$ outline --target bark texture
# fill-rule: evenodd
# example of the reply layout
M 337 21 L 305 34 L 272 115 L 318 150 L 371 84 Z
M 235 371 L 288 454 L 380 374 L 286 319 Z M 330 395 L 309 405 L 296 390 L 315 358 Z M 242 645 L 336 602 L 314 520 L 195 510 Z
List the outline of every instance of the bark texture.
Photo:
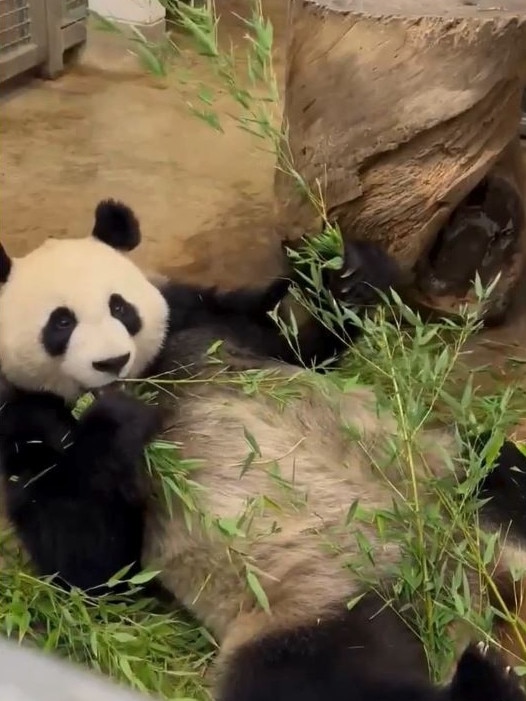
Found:
M 475 268 L 502 272 L 487 316 L 500 317 L 523 270 L 526 256 L 525 196 L 526 181 L 518 135 L 526 68 L 526 0 L 309 0 L 289 0 L 289 30 L 284 115 L 288 138 L 288 158 L 316 198 L 322 198 L 329 219 L 339 222 L 345 237 L 375 241 L 387 248 L 413 277 L 415 296 L 425 305 L 445 311 L 471 295 L 469 282 Z M 322 219 L 318 210 L 287 174 L 288 165 L 283 161 L 275 179 L 278 235 L 287 242 L 320 230 Z M 484 196 L 474 203 L 467 197 L 481 181 L 497 176 L 510 186 L 491 196 L 491 225 L 480 227 L 488 246 L 473 246 L 474 228 L 452 223 L 452 215 L 460 206 L 483 214 Z M 444 258 L 453 238 L 456 269 L 452 280 L 429 274 L 434 264 L 428 257 L 442 254 L 441 267 L 445 271 Z M 455 233 L 436 241 L 445 228 L 455 226 Z M 511 226 L 506 227 L 506 212 L 515 212 Z

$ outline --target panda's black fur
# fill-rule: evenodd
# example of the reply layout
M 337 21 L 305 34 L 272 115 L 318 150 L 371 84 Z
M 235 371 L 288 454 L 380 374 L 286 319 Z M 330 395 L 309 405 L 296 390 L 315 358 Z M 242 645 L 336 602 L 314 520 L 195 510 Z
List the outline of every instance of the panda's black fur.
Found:
M 220 546 L 201 535 L 187 535 L 177 507 L 174 518 L 152 512 L 149 481 L 143 466 L 144 449 L 160 432 L 183 443 L 186 449 L 210 450 L 202 479 L 212 481 L 211 503 L 228 514 L 239 484 L 260 488 L 263 478 L 249 470 L 243 476 L 227 474 L 230 444 L 246 423 L 265 427 L 262 446 L 305 438 L 297 452 L 316 499 L 328 507 L 328 521 L 351 488 L 338 475 L 339 450 L 346 445 L 335 422 L 339 412 L 360 427 L 371 450 L 384 450 L 383 435 L 394 429 L 388 419 L 378 415 L 366 390 L 326 397 L 307 382 L 304 395 L 280 415 L 266 399 L 242 397 L 234 391 L 199 386 L 170 404 L 148 405 L 118 389 L 107 389 L 77 421 L 71 416 L 71 405 L 92 376 L 100 387 L 110 382 L 98 374 L 130 363 L 129 377 L 169 373 L 179 378 L 207 368 L 203 360 L 212 341 L 223 339 L 224 362 L 233 369 L 270 368 L 290 377 L 299 360 L 266 313 L 287 295 L 288 285 L 280 279 L 261 292 L 247 291 L 225 293 L 167 282 L 154 288 L 131 263 L 125 263 L 111 250 L 128 251 L 141 239 L 137 220 L 129 208 L 110 200 L 98 206 L 92 242 L 57 242 L 25 266 L 0 251 L 0 360 L 8 385 L 0 415 L 0 455 L 8 515 L 40 574 L 59 573 L 61 584 L 101 592 L 110 577 L 133 561 L 132 574 L 146 563 L 161 563 L 161 583 L 214 629 L 222 643 L 215 696 L 220 701 L 525 701 L 516 678 L 493 652 L 471 644 L 464 650 L 451 683 L 439 687 L 430 682 L 423 648 L 394 608 L 372 591 L 360 591 L 359 601 L 349 610 L 346 583 L 338 564 L 317 549 L 309 513 L 296 530 L 294 514 L 285 519 L 276 543 L 260 541 L 260 558 L 277 576 L 270 614 L 258 609 L 236 580 L 235 565 L 224 559 Z M 385 254 L 368 244 L 349 243 L 345 251 L 343 272 L 328 282 L 339 300 L 359 313 L 374 302 L 373 287 L 383 291 L 396 283 L 396 267 Z M 522 558 L 524 480 L 510 469 L 526 467 L 522 454 L 508 441 L 483 489 L 496 500 L 486 526 L 494 530 L 519 515 L 518 542 L 509 547 L 502 542 L 499 577 Z M 325 361 L 340 350 L 338 339 L 308 317 L 298 330 L 302 363 Z M 386 502 L 386 494 L 366 470 L 367 462 L 357 445 L 349 448 L 351 487 L 380 506 Z M 62 353 L 51 355 L 45 338 L 28 316 L 52 312 L 45 303 L 61 299 L 59 319 L 37 321 L 42 327 L 50 323 L 63 342 Z M 201 586 L 194 579 L 214 566 L 214 548 L 220 565 L 212 596 L 200 603 L 192 599 Z M 87 297 L 89 275 L 82 279 L 82 261 L 88 268 L 92 258 L 98 265 L 106 297 L 96 298 L 97 280 L 91 277 L 94 298 Z M 441 473 L 441 435 L 429 436 L 427 450 L 432 467 Z M 78 281 L 78 289 L 61 289 L 60 275 L 75 256 L 79 267 L 72 267 L 62 286 Z M 134 312 L 141 321 L 131 331 L 125 320 Z M 357 594 L 357 584 L 349 582 L 348 595 Z M 78 307 L 66 314 L 69 297 Z M 108 335 L 86 329 L 88 322 Z M 110 272 L 115 275 L 115 290 L 110 283 Z M 123 302 L 110 303 L 116 293 Z M 45 262 L 57 269 L 42 270 Z M 386 564 L 398 556 L 388 554 Z

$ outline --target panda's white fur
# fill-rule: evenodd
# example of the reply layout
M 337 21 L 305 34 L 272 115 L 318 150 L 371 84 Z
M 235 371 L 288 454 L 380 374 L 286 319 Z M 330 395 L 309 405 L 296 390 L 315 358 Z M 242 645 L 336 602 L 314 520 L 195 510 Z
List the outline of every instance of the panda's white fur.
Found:
M 398 430 L 391 417 L 378 414 L 374 395 L 366 388 L 356 388 L 344 394 L 323 377 L 301 377 L 302 371 L 275 366 L 281 374 L 293 374 L 302 395 L 289 397 L 281 408 L 273 397 L 243 395 L 243 391 L 212 384 L 190 389 L 167 437 L 182 445 L 183 458 L 202 461 L 202 467 L 191 478 L 203 486 L 203 511 L 234 523 L 247 509 L 250 498 L 264 494 L 273 504 L 253 515 L 249 527 L 242 537 L 229 542 L 230 548 L 216 544 L 208 528 L 200 527 L 197 516 L 190 533 L 185 525 L 187 508 L 175 499 L 170 517 L 153 511 L 144 562 L 161 571 L 161 581 L 223 640 L 231 635 L 251 638 L 259 625 L 262 631 L 320 618 L 347 597 L 352 598 L 361 584 L 352 581 L 341 562 L 358 554 L 353 528 L 345 524 L 351 504 L 358 499 L 363 509 L 386 509 L 394 495 L 394 487 L 402 496 L 408 486 L 396 461 L 388 466 L 389 452 L 385 449 Z M 233 562 L 231 549 L 240 549 L 262 573 L 261 582 L 270 601 L 272 616 L 262 614 L 247 591 L 245 573 L 238 560 Z M 451 446 L 447 437 L 439 433 L 429 438 L 420 468 L 420 475 L 446 473 Z M 379 575 L 400 559 L 397 544 L 381 545 L 375 528 L 359 524 L 375 553 L 374 569 Z M 257 456 L 244 468 L 253 449 L 246 436 L 253 436 L 257 444 Z M 322 544 L 324 535 L 342 550 L 331 551 Z M 277 464 L 282 481 L 294 488 L 292 492 L 285 488 L 273 474 Z M 239 626 L 231 624 L 242 613 Z M 280 532 L 271 530 L 277 520 Z
M 394 498 L 403 500 L 412 488 L 405 462 L 392 456 L 390 439 L 398 430 L 393 418 L 380 412 L 372 391 L 362 387 L 341 391 L 328 376 L 321 376 L 255 353 L 244 355 L 239 343 L 226 341 L 224 359 L 232 365 L 271 369 L 299 389 L 282 406 L 266 393 L 247 394 L 233 382 L 191 381 L 178 383 L 175 397 L 162 400 L 166 409 L 163 438 L 181 443 L 184 458 L 200 460 L 200 466 L 190 477 L 203 487 L 199 501 L 202 512 L 214 519 L 226 519 L 231 523 L 246 511 L 249 501 L 264 495 L 270 501 L 251 510 L 250 527 L 243 526 L 244 536 L 225 540 L 216 529 L 204 526 L 200 512 L 188 519 L 187 507 L 174 497 L 171 515 L 152 499 L 148 512 L 142 565 L 160 570 L 161 583 L 212 631 L 220 643 L 221 701 L 283 700 L 280 678 L 261 696 L 235 668 L 238 652 L 288 633 L 305 629 L 310 631 L 341 615 L 346 601 L 363 592 L 363 584 L 343 566 L 359 554 L 357 526 L 372 546 L 374 562 L 364 574 L 384 581 L 401 558 L 398 544 L 382 542 L 373 523 L 347 524 L 348 510 L 357 499 L 363 508 L 387 509 Z M 117 380 L 139 378 L 161 355 L 180 380 L 200 370 L 202 379 L 217 374 L 218 366 L 205 367 L 202 359 L 214 337 L 206 327 L 168 333 L 169 305 L 163 293 L 124 254 L 92 236 L 83 240 L 52 240 L 14 262 L 0 295 L 0 359 L 3 376 L 13 385 L 28 392 L 46 390 L 72 402 L 85 390 L 98 389 Z M 451 460 L 459 451 L 452 438 L 440 431 L 421 434 L 416 465 L 420 498 L 433 498 L 427 492 L 428 477 L 451 475 Z M 39 341 L 40 333 L 53 308 L 63 305 L 73 309 L 78 321 L 64 356 L 50 358 Z M 108 312 L 107 298 L 117 291 L 138 309 L 143 328 L 132 338 Z M 501 542 L 494 563 L 497 576 L 525 561 L 521 546 Z M 128 353 L 131 359 L 117 377 L 93 370 L 92 361 Z M 263 610 L 247 584 L 246 563 L 253 567 L 269 601 L 270 613 Z M 406 699 L 403 675 L 387 682 L 393 701 Z M 434 700 L 429 684 L 415 680 L 414 700 Z M 482 595 L 478 574 L 473 573 L 470 582 L 473 607 Z M 373 686 L 359 700 L 380 701 L 388 690 Z M 335 699 L 353 699 L 351 687 L 334 682 Z M 251 446 L 246 436 L 253 436 L 258 448 L 247 468 Z M 503 694 L 501 701 L 525 698 Z M 496 664 L 490 668 L 500 680 L 500 668 Z
M 50 390 L 71 401 L 88 388 L 99 388 L 116 379 L 112 375 L 94 370 L 92 362 L 102 358 L 130 353 L 130 360 L 122 370 L 121 377 L 141 375 L 151 358 L 152 350 L 162 346 L 166 330 L 167 310 L 163 297 L 128 257 L 90 236 L 86 239 L 50 239 L 26 256 L 14 260 L 9 282 L 2 291 L 0 306 L 0 353 L 2 371 L 9 380 L 22 388 Z M 62 305 L 73 307 L 78 318 L 78 323 L 64 356 L 50 357 L 37 341 L 51 311 Z M 112 290 L 116 290 L 141 309 L 143 320 L 142 330 L 132 338 L 118 321 L 108 314 L 106 301 Z

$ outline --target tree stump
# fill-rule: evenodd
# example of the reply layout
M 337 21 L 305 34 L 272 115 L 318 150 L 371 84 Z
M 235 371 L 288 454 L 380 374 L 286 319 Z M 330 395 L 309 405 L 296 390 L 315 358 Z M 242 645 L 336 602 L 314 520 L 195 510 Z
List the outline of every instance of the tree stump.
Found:
M 339 224 L 344 236 L 376 242 L 386 248 L 410 276 L 414 298 L 425 307 L 451 313 L 461 300 L 471 300 L 474 272 L 482 270 L 487 279 L 500 270 L 501 276 L 486 310 L 487 319 L 500 319 L 524 270 L 526 255 L 526 173 L 518 137 L 522 97 L 526 76 L 526 0 L 290 0 L 284 122 L 288 135 L 288 155 L 296 171 L 316 198 L 322 197 L 328 219 Z M 283 158 L 275 178 L 278 235 L 287 242 L 319 231 L 323 222 L 319 211 L 298 187 Z

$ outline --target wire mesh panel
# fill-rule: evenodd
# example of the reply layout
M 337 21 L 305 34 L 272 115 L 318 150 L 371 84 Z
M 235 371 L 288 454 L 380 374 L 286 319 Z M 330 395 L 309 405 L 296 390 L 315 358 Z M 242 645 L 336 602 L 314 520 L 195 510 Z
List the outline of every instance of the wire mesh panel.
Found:
M 74 11 L 79 8 L 81 8 L 85 9 L 87 4 L 85 0 L 65 0 L 64 4 L 68 12 L 70 11 Z
M 31 20 L 28 0 L 0 0 L 0 56 L 12 52 L 21 47 L 29 45 L 32 41 L 31 34 Z
M 65 23 L 76 21 L 83 19 L 88 15 L 88 4 L 87 0 L 62 0 L 62 13 Z
M 86 42 L 87 30 L 88 0 L 0 0 L 0 84 L 33 69 L 37 69 L 42 77 L 52 79 L 58 77 L 64 70 L 64 57 L 68 51 L 68 61 L 72 55 L 70 50 L 81 49 Z

